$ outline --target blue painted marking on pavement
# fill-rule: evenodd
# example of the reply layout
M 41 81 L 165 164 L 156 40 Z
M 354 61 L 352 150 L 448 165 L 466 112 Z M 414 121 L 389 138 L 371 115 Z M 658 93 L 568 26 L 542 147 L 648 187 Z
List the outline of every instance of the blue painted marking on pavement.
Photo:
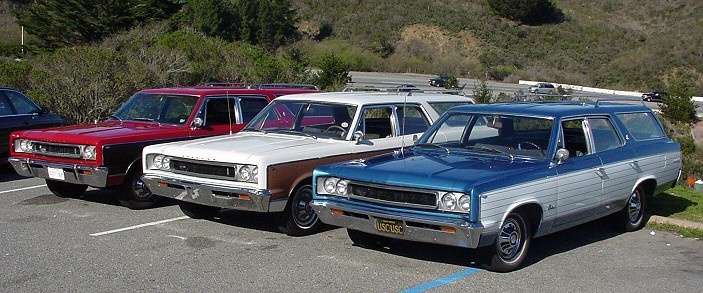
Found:
M 413 288 L 407 289 L 400 292 L 405 293 L 415 293 L 424 292 L 430 289 L 438 287 L 455 281 L 465 277 L 481 271 L 480 269 L 474 268 L 469 268 L 467 269 L 448 276 L 417 286 Z

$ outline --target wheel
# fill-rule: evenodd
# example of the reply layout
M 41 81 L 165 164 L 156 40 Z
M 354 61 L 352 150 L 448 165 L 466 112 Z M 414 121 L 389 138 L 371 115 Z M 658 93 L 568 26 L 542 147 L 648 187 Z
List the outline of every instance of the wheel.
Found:
M 499 230 L 499 234 L 493 245 L 483 248 L 481 255 L 483 258 L 482 262 L 484 268 L 491 271 L 500 272 L 508 272 L 513 271 L 519 268 L 526 257 L 531 241 L 531 234 L 527 220 L 519 213 L 510 213 L 502 224 Z
M 347 233 L 349 237 L 355 245 L 366 248 L 375 248 L 386 247 L 390 245 L 393 240 L 392 238 L 382 236 L 351 229 L 347 229 Z
M 646 222 L 644 214 L 645 205 L 645 201 L 644 194 L 641 188 L 637 187 L 631 194 L 628 199 L 626 205 L 620 213 L 621 217 L 622 229 L 628 232 L 639 230 L 645 226 Z
M 276 220 L 279 230 L 290 236 L 301 236 L 313 234 L 319 230 L 322 225 L 318 217 L 310 205 L 312 198 L 312 189 L 311 185 L 304 185 L 296 190 L 293 196 L 289 199 L 287 207 L 281 214 L 277 215 Z
M 194 219 L 210 219 L 214 217 L 222 208 L 212 206 L 208 206 L 187 202 L 180 202 L 179 206 L 182 212 L 187 216 Z
M 141 178 L 142 173 L 140 168 L 129 172 L 123 184 L 118 188 L 118 192 L 120 192 L 119 199 L 120 204 L 131 209 L 143 209 L 150 208 L 156 205 L 160 198 L 159 196 L 153 194 L 148 188 Z
M 79 197 L 87 190 L 88 186 L 86 185 L 75 184 L 58 181 L 50 180 L 45 180 L 48 188 L 53 194 L 59 197 L 65 198 L 70 197 Z
M 516 147 L 517 147 L 518 150 L 522 150 L 522 144 L 526 144 L 532 146 L 539 151 L 543 155 L 545 155 L 544 151 L 537 145 L 535 143 L 529 142 L 519 142 Z

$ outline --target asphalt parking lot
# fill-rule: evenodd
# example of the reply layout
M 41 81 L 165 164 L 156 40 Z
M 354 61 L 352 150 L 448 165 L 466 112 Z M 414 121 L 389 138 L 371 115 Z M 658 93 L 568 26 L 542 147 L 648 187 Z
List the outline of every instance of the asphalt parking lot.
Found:
M 227 211 L 214 221 L 189 219 L 183 215 L 177 206 L 167 202 L 157 208 L 139 211 L 129 210 L 119 205 L 112 191 L 91 189 L 81 198 L 59 198 L 50 193 L 41 179 L 18 177 L 9 166 L 1 166 L 0 174 L 0 292 L 118 292 L 127 291 L 172 292 L 319 292 L 327 291 L 364 292 L 514 292 L 527 290 L 545 292 L 583 291 L 596 292 L 698 292 L 703 285 L 703 241 L 648 229 L 624 234 L 611 227 L 607 221 L 599 221 L 534 240 L 525 268 L 512 273 L 502 274 L 488 272 L 475 265 L 473 250 L 399 241 L 389 248 L 374 250 L 353 246 L 344 229 L 329 228 L 319 234 L 303 237 L 290 237 L 278 232 L 269 216 L 261 214 Z

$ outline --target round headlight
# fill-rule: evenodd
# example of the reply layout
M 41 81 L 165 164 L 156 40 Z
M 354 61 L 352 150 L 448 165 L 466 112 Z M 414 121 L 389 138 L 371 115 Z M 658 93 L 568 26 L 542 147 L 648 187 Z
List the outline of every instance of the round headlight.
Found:
M 27 152 L 29 148 L 28 146 L 29 142 L 30 141 L 22 139 L 20 140 L 19 141 L 19 147 L 22 152 Z
M 345 180 L 339 180 L 336 185 L 336 189 L 338 194 L 341 195 L 346 195 L 347 191 L 348 182 Z
M 471 199 L 469 195 L 464 195 L 460 197 L 458 201 L 458 205 L 461 210 L 468 212 L 470 211 L 471 203 Z
M 249 166 L 244 166 L 240 167 L 238 172 L 239 178 L 242 181 L 248 181 L 252 178 L 252 174 L 251 170 Z
M 254 166 L 253 166 L 251 170 L 252 176 L 252 177 L 251 181 L 255 182 L 258 181 L 258 167 Z
M 83 149 L 83 158 L 86 159 L 96 159 L 95 146 L 84 146 Z
M 162 160 L 162 164 L 161 168 L 165 170 L 171 169 L 170 168 L 170 158 L 165 156 L 164 156 Z
M 326 178 L 324 182 L 324 190 L 328 193 L 334 193 L 337 185 L 338 180 L 337 178 L 329 177 L 331 178 Z
M 456 207 L 457 203 L 457 199 L 455 195 L 452 193 L 447 193 L 443 195 L 442 199 L 442 203 L 446 209 L 452 210 Z
M 153 157 L 153 166 L 158 169 L 162 168 L 163 161 L 164 157 L 163 155 L 157 155 Z

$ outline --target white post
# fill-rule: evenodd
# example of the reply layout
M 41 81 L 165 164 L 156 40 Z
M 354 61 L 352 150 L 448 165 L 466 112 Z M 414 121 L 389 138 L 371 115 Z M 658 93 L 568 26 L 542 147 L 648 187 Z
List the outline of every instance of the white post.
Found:
M 21 26 L 21 52 L 23 56 L 24 54 L 24 28 L 25 27 Z

